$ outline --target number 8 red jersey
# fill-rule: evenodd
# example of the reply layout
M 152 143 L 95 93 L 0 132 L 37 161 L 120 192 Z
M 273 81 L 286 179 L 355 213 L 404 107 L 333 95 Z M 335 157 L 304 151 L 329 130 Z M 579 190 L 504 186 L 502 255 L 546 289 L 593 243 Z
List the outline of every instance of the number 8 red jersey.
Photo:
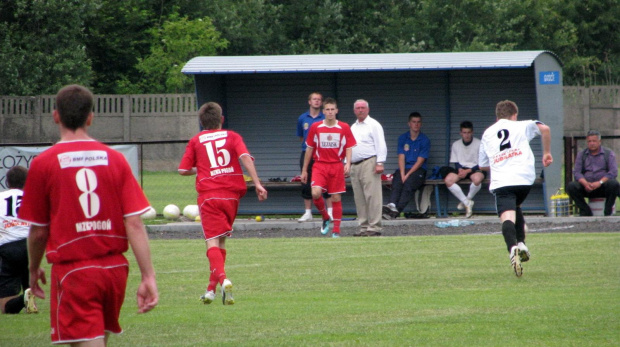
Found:
M 124 253 L 129 248 L 124 221 L 124 217 L 141 214 L 148 210 L 149 204 L 134 176 L 125 158 L 121 153 L 93 140 L 82 141 L 60 142 L 42 153 L 34 159 L 28 172 L 22 203 L 19 212 L 19 218 L 38 226 L 50 226 L 46 255 L 48 262 L 55 263 L 99 258 L 105 256 Z

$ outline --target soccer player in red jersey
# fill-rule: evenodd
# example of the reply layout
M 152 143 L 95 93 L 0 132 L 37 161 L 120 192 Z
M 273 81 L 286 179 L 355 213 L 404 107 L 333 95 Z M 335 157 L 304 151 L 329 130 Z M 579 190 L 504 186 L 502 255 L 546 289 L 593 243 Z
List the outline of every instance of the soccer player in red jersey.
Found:
M 340 234 L 340 227 L 342 216 L 342 209 L 341 194 L 346 192 L 345 175 L 349 173 L 351 164 L 352 148 L 356 145 L 356 141 L 350 129 L 349 125 L 336 119 L 338 111 L 336 99 L 328 98 L 323 102 L 323 112 L 325 116 L 325 120 L 313 124 L 308 134 L 306 142 L 308 149 L 305 154 L 304 163 L 301 174 L 301 180 L 305 183 L 308 179 L 308 164 L 313 157 L 314 163 L 311 180 L 313 201 L 323 218 L 321 233 L 325 236 L 331 229 L 333 238 L 338 238 Z M 329 215 L 325 208 L 325 204 L 321 197 L 323 192 L 329 193 L 332 198 L 333 216 Z M 342 161 L 346 156 L 346 163 L 343 170 Z
M 216 102 L 208 102 L 203 105 L 198 112 L 200 124 L 205 129 L 190 139 L 178 169 L 180 175 L 196 175 L 196 188 L 198 195 L 198 203 L 203 231 L 207 246 L 207 257 L 209 261 L 211 273 L 205 294 L 200 297 L 204 304 L 209 304 L 215 299 L 215 290 L 218 283 L 221 284 L 223 305 L 234 305 L 232 293 L 233 287 L 231 281 L 227 278 L 225 270 L 226 250 L 225 246 L 226 238 L 230 236 L 233 230 L 233 224 L 237 214 L 240 199 L 246 194 L 247 188 L 240 162 L 244 166 L 255 186 L 259 201 L 267 199 L 267 192 L 260 182 L 251 156 L 241 136 L 234 131 L 222 129 L 223 116 L 221 107 Z
M 70 85 L 61 89 L 56 96 L 56 108 L 53 112 L 53 120 L 59 125 L 61 141 L 35 158 L 31 164 L 18 217 L 31 223 L 28 240 L 30 279 L 30 286 L 34 295 L 42 299 L 46 296 L 38 281 L 46 283 L 45 272 L 40 266 L 44 252 L 51 265 L 51 291 L 50 300 L 51 338 L 54 345 L 63 343 L 84 346 L 105 346 L 110 333 L 122 333 L 119 323 L 120 310 L 124 300 L 128 273 L 128 262 L 123 254 L 131 245 L 142 276 L 137 292 L 138 312 L 143 313 L 152 310 L 158 303 L 158 294 L 147 234 L 140 216 L 150 208 L 149 204 L 123 155 L 90 137 L 87 131 L 93 120 L 93 95 L 87 88 L 77 85 Z

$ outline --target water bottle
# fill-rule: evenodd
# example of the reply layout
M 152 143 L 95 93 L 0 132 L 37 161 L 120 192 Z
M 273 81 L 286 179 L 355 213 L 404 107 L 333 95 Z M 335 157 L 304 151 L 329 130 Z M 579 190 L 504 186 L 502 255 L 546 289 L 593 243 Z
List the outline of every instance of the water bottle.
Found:
M 470 220 L 466 220 L 452 219 L 454 220 L 447 221 L 435 222 L 434 225 L 441 228 L 454 227 L 459 227 L 472 225 L 475 223 L 474 222 Z

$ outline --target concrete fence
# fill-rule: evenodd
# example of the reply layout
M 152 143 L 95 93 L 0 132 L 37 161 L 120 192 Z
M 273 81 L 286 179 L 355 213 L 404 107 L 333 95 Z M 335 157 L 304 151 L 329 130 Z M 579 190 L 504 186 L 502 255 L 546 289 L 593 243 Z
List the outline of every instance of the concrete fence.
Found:
M 132 142 L 158 140 L 188 140 L 196 131 L 198 122 L 197 117 L 196 98 L 194 94 L 151 94 L 147 95 L 95 95 L 95 112 L 97 116 L 93 122 L 103 124 L 90 128 L 90 134 L 101 141 L 112 142 Z M 56 126 L 53 122 L 51 115 L 54 108 L 55 95 L 41 95 L 29 97 L 0 97 L 0 143 L 29 143 L 54 142 L 59 139 Z
M 96 95 L 95 100 L 96 125 L 90 129 L 91 134 L 99 140 L 109 142 L 127 142 L 177 140 L 186 140 L 195 134 L 198 124 L 196 116 L 196 94 L 150 94 L 148 95 Z M 620 86 L 596 86 L 594 87 L 564 87 L 564 136 L 583 136 L 587 130 L 596 129 L 606 136 L 620 136 Z M 0 143 L 30 143 L 53 142 L 58 140 L 57 129 L 50 115 L 54 107 L 54 94 L 22 97 L 0 97 Z M 616 143 L 605 143 L 620 154 L 620 140 L 608 140 Z

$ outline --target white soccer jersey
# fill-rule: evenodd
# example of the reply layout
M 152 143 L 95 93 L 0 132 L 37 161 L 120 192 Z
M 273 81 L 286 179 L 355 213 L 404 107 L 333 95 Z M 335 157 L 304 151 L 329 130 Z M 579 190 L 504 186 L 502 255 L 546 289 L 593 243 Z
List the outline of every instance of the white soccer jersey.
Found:
M 466 168 L 472 168 L 477 165 L 478 165 L 479 155 L 480 139 L 474 137 L 469 145 L 465 146 L 462 139 L 455 141 L 452 145 L 451 150 L 450 163 L 458 163 L 462 166 Z
M 23 192 L 19 189 L 10 189 L 0 193 L 0 246 L 10 242 L 17 241 L 28 237 L 29 229 L 30 224 L 17 219 L 17 212 L 22 200 Z
M 531 149 L 529 143 L 534 137 L 541 134 L 537 124 L 542 124 L 541 122 L 529 120 L 525 121 L 513 121 L 505 119 L 500 119 L 494 124 L 486 129 L 482 137 L 479 154 L 479 167 L 490 167 L 491 173 L 491 181 L 489 189 L 492 191 L 495 189 L 507 186 L 532 185 L 535 179 L 535 158 Z

